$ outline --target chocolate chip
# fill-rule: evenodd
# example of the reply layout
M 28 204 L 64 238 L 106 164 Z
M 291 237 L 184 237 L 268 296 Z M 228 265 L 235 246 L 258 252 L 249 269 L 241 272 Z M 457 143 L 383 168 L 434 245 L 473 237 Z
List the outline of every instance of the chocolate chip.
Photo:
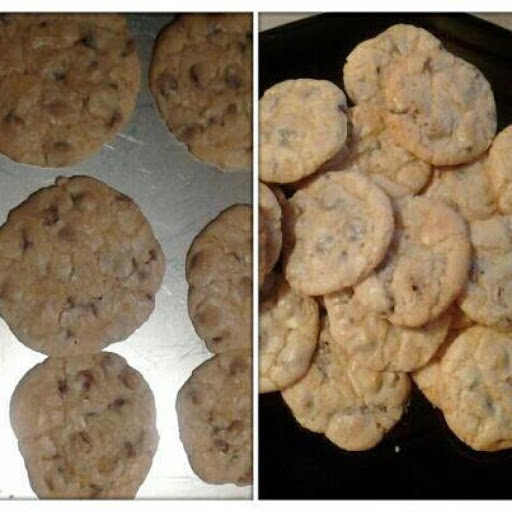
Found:
M 56 205 L 52 205 L 46 209 L 42 212 L 43 216 L 43 225 L 46 226 L 50 226 L 56 224 L 59 220 L 60 219 L 58 211 Z
M 45 21 L 43 21 L 39 23 L 39 27 L 44 28 L 46 28 L 48 25 L 49 24 Z
M 58 381 L 58 390 L 60 395 L 62 396 L 66 395 L 68 391 L 68 387 L 67 382 L 65 379 L 62 379 Z
M 23 122 L 22 118 L 15 114 L 14 109 L 12 109 L 4 116 L 4 120 L 6 123 L 13 124 L 20 124 Z
M 81 379 L 82 379 L 82 383 L 81 386 L 83 391 L 88 391 L 91 387 L 95 380 L 93 375 L 91 371 L 89 370 L 83 370 L 78 373 L 78 374 Z
M 124 447 L 126 452 L 126 456 L 129 458 L 131 458 L 135 456 L 135 450 L 132 443 L 128 441 L 124 443 Z
M 109 85 L 112 89 L 117 90 L 119 89 L 119 85 L 115 82 L 111 82 L 110 84 L 109 82 Z
M 31 247 L 35 244 L 34 243 L 28 239 L 26 232 L 24 230 L 21 232 L 22 238 L 22 248 L 23 252 L 25 252 Z
M 196 84 L 197 85 L 199 85 L 199 77 L 197 64 L 193 64 L 189 69 L 189 76 L 192 82 Z
M 151 262 L 152 261 L 156 260 L 156 253 L 155 249 L 151 249 L 148 253 L 148 258 L 145 263 L 147 264 Z
M 70 149 L 71 145 L 69 142 L 65 141 L 55 141 L 52 146 L 54 150 L 59 151 L 65 151 L 69 149 Z
M 226 83 L 229 88 L 234 89 L 238 89 L 242 85 L 242 81 L 235 67 L 231 66 L 226 69 L 224 77 Z
M 91 491 L 90 498 L 95 498 L 99 496 L 103 489 L 101 486 L 94 484 L 90 484 Z
M 98 310 L 97 306 L 95 302 L 92 302 L 88 304 L 88 307 L 93 315 L 93 316 L 98 317 Z
M 220 452 L 225 453 L 229 450 L 229 444 L 225 441 L 221 439 L 215 439 L 213 443 L 215 449 L 219 450 Z
M 66 305 L 66 309 L 70 309 L 75 307 L 76 306 L 76 302 L 74 298 L 70 296 L 67 298 Z
M 135 49 L 135 44 L 134 40 L 130 38 L 126 42 L 125 46 L 122 52 L 121 53 L 121 57 L 124 58 L 134 53 Z
M 88 48 L 95 49 L 97 49 L 95 44 L 95 40 L 93 35 L 90 33 L 88 33 L 81 37 L 79 41 L 82 45 Z
M 66 74 L 64 71 L 56 70 L 52 72 L 52 75 L 55 81 L 61 81 L 65 79 L 66 78 Z
M 419 290 L 418 286 L 414 285 L 412 285 L 412 290 L 413 292 L 417 292 Z
M 223 337 L 221 336 L 216 336 L 211 338 L 211 341 L 215 343 L 220 343 L 223 339 Z
M 119 125 L 123 118 L 122 114 L 118 111 L 115 111 L 112 115 L 111 117 L 106 123 L 109 128 L 111 128 L 115 127 Z
M 108 405 L 108 409 L 110 410 L 119 409 L 126 403 L 125 399 L 121 398 L 118 398 L 112 402 Z
M 171 91 L 174 91 L 178 89 L 178 82 L 176 78 L 171 74 L 166 72 L 161 74 L 158 78 L 157 81 L 158 88 L 160 92 L 164 97 L 168 97 Z

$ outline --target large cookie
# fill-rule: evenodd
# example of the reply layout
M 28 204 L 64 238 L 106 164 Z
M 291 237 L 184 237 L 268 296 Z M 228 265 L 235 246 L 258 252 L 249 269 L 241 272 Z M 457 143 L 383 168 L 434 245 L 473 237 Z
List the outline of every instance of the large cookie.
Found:
M 489 152 L 488 167 L 488 173 L 492 184 L 493 190 L 497 197 L 498 205 L 501 212 L 505 214 L 512 214 L 512 124 L 499 133 L 494 140 Z
M 150 70 L 150 88 L 161 115 L 174 135 L 188 146 L 193 155 L 226 171 L 252 168 L 252 19 L 251 14 L 182 14 L 161 32 L 155 47 Z
M 416 196 L 404 198 L 395 202 L 395 219 L 396 227 L 394 237 L 385 259 L 366 279 L 355 286 L 355 292 L 358 299 L 366 308 L 379 312 L 394 324 L 409 327 L 419 327 L 435 319 L 445 311 L 455 299 L 466 283 L 470 260 L 470 244 L 465 221 L 459 214 L 441 201 Z
M 492 90 L 487 80 L 476 67 L 443 50 L 431 50 L 411 54 L 394 63 L 384 82 L 386 107 L 388 112 L 386 119 L 386 123 L 395 142 L 414 154 L 420 159 L 437 166 L 462 164 L 469 162 L 484 153 L 491 144 L 497 130 L 496 106 Z
M 97 180 L 86 177 L 58 178 L 55 185 L 39 190 L 9 213 L 6 223 L 0 229 L 0 313 L 20 341 L 35 350 L 54 356 L 74 355 L 97 352 L 110 343 L 124 339 L 147 320 L 154 308 L 156 293 L 162 281 L 164 270 L 164 258 L 150 225 L 138 207 L 131 199 Z
M 123 358 L 113 353 L 102 352 L 95 355 L 60 358 L 49 358 L 29 371 L 17 386 L 11 400 L 11 423 L 18 440 L 33 490 L 40 498 L 133 498 L 149 471 L 158 443 L 155 406 L 152 392 L 142 376 L 127 364 Z
M 270 296 L 260 304 L 259 321 L 259 392 L 263 393 L 282 389 L 301 378 L 309 368 L 312 356 L 316 346 L 319 332 L 319 309 L 315 299 L 300 294 L 291 289 L 287 282 L 282 277 Z
M 296 181 L 315 172 L 321 165 L 335 156 L 344 146 L 347 136 L 346 96 L 335 84 L 324 80 L 299 79 L 285 81 L 275 85 L 266 91 L 259 103 L 260 112 L 259 117 L 259 177 L 263 182 L 287 183 Z
M 247 205 L 235 205 L 223 211 L 196 236 L 188 251 L 186 265 L 186 273 L 189 286 L 188 297 L 188 311 L 196 332 L 205 342 L 209 350 L 215 353 L 241 348 L 250 350 L 252 345 L 252 208 Z
M 252 483 L 252 378 L 250 353 L 243 351 L 230 351 L 215 356 L 194 370 L 192 375 L 178 392 L 176 404 L 181 439 L 193 470 L 205 482 L 217 484 L 224 483 L 233 483 L 237 485 L 246 485 Z
M 3 16 L 0 26 L 0 52 L 2 59 L 0 66 L 0 151 L 16 161 L 47 167 L 57 167 L 71 165 L 99 150 L 102 144 L 112 139 L 128 121 L 134 108 L 140 85 L 140 65 L 134 42 L 129 33 L 124 16 L 111 14 L 9 14 Z
M 322 329 L 317 350 L 313 359 L 313 364 L 303 378 L 291 386 L 282 391 L 282 395 L 297 421 L 304 427 L 315 432 L 323 433 L 333 443 L 345 450 L 357 451 L 370 449 L 379 443 L 383 437 L 400 419 L 408 399 L 410 388 L 410 380 L 406 374 L 393 372 L 376 372 L 358 367 L 340 348 L 335 347 L 327 322 Z
M 355 172 L 331 172 L 321 176 L 305 188 L 298 191 L 288 202 L 284 210 L 283 234 L 284 238 L 283 250 L 286 277 L 292 287 L 308 295 L 320 295 L 336 291 L 353 284 L 364 277 L 376 267 L 384 257 L 392 237 L 394 225 L 392 207 L 388 196 L 365 175 Z

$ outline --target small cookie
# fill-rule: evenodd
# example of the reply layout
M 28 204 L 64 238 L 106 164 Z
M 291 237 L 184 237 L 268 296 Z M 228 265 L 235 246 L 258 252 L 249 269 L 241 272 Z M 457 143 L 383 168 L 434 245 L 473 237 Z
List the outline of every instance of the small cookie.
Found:
M 123 358 L 114 353 L 102 352 L 94 355 L 59 358 L 49 358 L 29 371 L 18 384 L 11 399 L 10 414 L 12 427 L 17 437 L 33 490 L 41 498 L 133 498 L 149 471 L 158 443 L 155 405 L 152 392 L 140 373 L 129 366 Z
M 259 197 L 260 227 L 265 232 L 264 239 L 259 239 L 260 249 L 265 253 L 262 262 L 260 259 L 260 268 L 263 262 L 262 270 L 264 275 L 268 274 L 272 269 L 280 257 L 282 245 L 282 232 L 281 219 L 282 215 L 281 208 L 277 198 L 269 187 L 260 182 L 259 185 Z
M 188 295 L 188 311 L 195 330 L 199 337 L 203 339 L 211 352 L 218 353 L 228 350 L 244 348 L 250 350 L 252 345 L 252 207 L 239 204 L 230 207 L 223 211 L 196 236 L 188 251 L 186 265 L 186 275 L 189 286 Z
M 260 304 L 259 323 L 260 328 L 259 333 L 259 392 L 263 393 L 282 389 L 293 383 L 302 377 L 308 369 L 317 343 L 319 328 L 319 309 L 315 299 L 300 294 L 291 289 L 285 279 L 281 278 L 273 293 Z
M 324 297 L 330 323 L 330 330 L 333 338 L 357 365 L 377 371 L 388 370 L 409 372 L 425 365 L 433 356 L 446 337 L 450 324 L 450 314 L 446 313 L 421 327 L 415 328 L 402 327 L 393 325 L 378 313 L 364 308 L 353 295 L 352 290 L 343 290 Z
M 195 369 L 191 376 L 178 392 L 176 403 L 180 435 L 192 469 L 205 482 L 216 484 L 225 483 L 233 483 L 237 485 L 249 485 L 252 481 L 252 378 L 250 353 L 243 351 L 230 351 L 215 356 Z
M 382 83 L 392 64 L 402 57 L 410 54 L 430 49 L 442 49 L 442 43 L 430 33 L 421 28 L 405 24 L 398 24 L 392 26 L 374 38 L 364 41 L 357 46 L 349 55 L 343 69 L 343 80 L 347 93 L 354 103 L 366 102 L 373 99 L 380 100 L 383 94 Z
M 297 420 L 304 428 L 324 434 L 329 440 L 342 449 L 353 451 L 368 450 L 378 444 L 386 433 L 400 420 L 409 396 L 410 388 L 410 380 L 406 374 L 393 372 L 376 372 L 358 367 L 336 344 L 332 338 L 326 321 L 320 333 L 319 344 L 311 367 L 303 378 L 291 386 L 282 391 L 282 396 Z
M 459 305 L 466 314 L 477 323 L 508 331 L 512 329 L 512 216 L 495 216 L 487 220 L 470 222 L 470 236 L 473 249 L 472 260 L 469 278 L 464 290 L 458 298 Z
M 446 420 L 450 428 L 462 441 L 475 450 L 484 451 L 496 451 L 512 447 L 512 372 L 510 364 L 512 357 L 512 339 L 507 335 L 482 326 L 475 326 L 468 329 L 454 340 L 442 358 L 440 367 L 442 396 L 441 407 Z
M 499 133 L 494 140 L 489 152 L 488 167 L 488 171 L 494 192 L 497 196 L 498 206 L 502 214 L 512 214 L 512 124 Z
M 221 170 L 230 171 L 252 168 L 252 15 L 243 13 L 221 14 L 194 14 L 181 14 L 160 34 L 154 49 L 149 75 L 150 87 L 160 113 L 172 133 L 189 147 L 192 154 L 201 160 L 218 166 Z
M 97 180 L 87 177 L 57 178 L 55 185 L 39 190 L 10 212 L 6 222 L 0 229 L 0 313 L 19 340 L 30 348 L 52 356 L 76 355 L 96 352 L 113 342 L 125 339 L 148 319 L 154 308 L 156 294 L 161 284 L 165 266 L 163 253 L 148 222 L 133 200 Z
M 492 89 L 485 77 L 476 67 L 445 51 L 439 50 L 432 50 L 408 55 L 395 63 L 387 75 L 384 83 L 387 114 L 386 121 L 389 131 L 395 142 L 423 160 L 436 166 L 455 165 L 469 162 L 484 153 L 490 145 L 496 133 L 497 126 L 496 107 Z
M 395 235 L 383 263 L 363 281 L 355 286 L 355 294 L 364 307 L 380 313 L 394 324 L 407 327 L 419 327 L 430 322 L 446 311 L 465 285 L 468 275 L 470 259 L 470 245 L 465 221 L 458 213 L 440 201 L 417 196 L 404 198 L 395 202 Z
M 324 80 L 301 79 L 285 81 L 277 84 L 266 91 L 259 103 L 260 113 L 259 121 L 260 127 L 259 178 L 265 182 L 287 183 L 296 181 L 315 172 L 320 166 L 333 157 L 343 148 L 347 137 L 347 107 L 345 94 L 335 84 Z
M 13 160 L 45 167 L 69 166 L 97 151 L 120 131 L 128 121 L 135 106 L 141 79 L 140 63 L 136 51 L 134 41 L 128 31 L 124 16 L 112 14 L 5 14 L 0 25 L 0 52 L 3 58 L 0 67 L 0 151 Z
M 283 249 L 286 277 L 292 287 L 307 295 L 320 295 L 336 291 L 352 285 L 365 276 L 383 260 L 392 237 L 394 225 L 392 207 L 388 196 L 365 175 L 355 172 L 330 172 L 320 177 L 304 189 L 298 191 L 288 202 L 284 211 L 283 233 L 284 239 Z

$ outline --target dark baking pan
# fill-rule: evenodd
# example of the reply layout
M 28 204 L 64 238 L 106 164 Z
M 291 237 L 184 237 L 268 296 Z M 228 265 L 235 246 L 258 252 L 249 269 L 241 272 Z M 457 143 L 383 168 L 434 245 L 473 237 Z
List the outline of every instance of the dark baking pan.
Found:
M 307 431 L 296 422 L 279 393 L 260 395 L 259 430 L 259 496 L 264 499 L 336 498 L 340 499 L 399 498 L 431 499 L 444 498 L 512 498 L 510 475 L 512 468 L 512 449 L 490 454 L 475 452 L 468 448 L 450 432 L 440 412 L 432 407 L 418 390 L 414 389 L 409 406 L 402 419 L 377 447 L 365 452 L 346 452 L 338 448 L 321 435 Z M 491 83 L 497 103 L 499 130 L 512 123 L 512 33 L 469 15 L 461 14 L 329 14 L 316 16 L 260 33 L 259 70 L 260 95 L 273 84 L 286 79 L 310 77 L 330 80 L 342 86 L 342 65 L 349 52 L 360 42 L 375 35 L 396 23 L 410 23 L 425 28 L 442 40 L 450 51 L 477 66 Z

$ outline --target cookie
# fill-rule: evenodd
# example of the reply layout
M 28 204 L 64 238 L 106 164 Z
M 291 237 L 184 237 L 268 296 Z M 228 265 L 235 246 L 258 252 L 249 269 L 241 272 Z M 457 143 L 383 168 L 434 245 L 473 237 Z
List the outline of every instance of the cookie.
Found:
M 111 140 L 127 123 L 134 109 L 140 85 L 141 71 L 134 41 L 129 33 L 124 16 L 111 14 L 6 14 L 0 25 L 0 52 L 3 56 L 0 65 L 0 152 L 15 161 L 46 167 L 69 166 L 100 150 L 102 144 Z
M 113 353 L 102 352 L 94 355 L 59 358 L 49 358 L 29 371 L 15 388 L 10 407 L 11 425 L 17 437 L 33 490 L 41 498 L 133 498 L 149 471 L 159 440 L 156 424 L 156 413 L 153 395 L 148 385 L 140 374 L 126 363 L 125 359 Z
M 491 144 L 497 129 L 496 107 L 492 89 L 485 77 L 476 67 L 445 51 L 438 49 L 411 54 L 395 62 L 384 80 L 385 102 L 387 112 L 386 121 L 389 131 L 395 142 L 415 155 L 420 159 L 437 166 L 452 165 L 467 163 L 483 154 Z
M 433 356 L 446 337 L 450 324 L 450 314 L 446 313 L 421 327 L 411 328 L 396 326 L 390 323 L 377 312 L 365 309 L 357 300 L 350 288 L 336 293 L 330 294 L 324 297 L 330 323 L 330 330 L 333 338 L 354 362 L 360 366 L 374 370 L 388 370 L 410 372 L 425 365 Z
M 465 285 L 468 275 L 470 259 L 470 244 L 465 221 L 458 213 L 440 201 L 417 196 L 404 198 L 395 202 L 395 221 L 396 227 L 394 237 L 385 259 L 367 278 L 355 286 L 355 294 L 364 307 L 380 313 L 393 324 L 408 327 L 419 327 L 432 321 L 446 311 Z
M 238 485 L 246 485 L 252 483 L 252 378 L 250 353 L 243 351 L 231 351 L 215 356 L 194 370 L 192 375 L 178 392 L 176 403 L 180 435 L 192 469 L 203 481 L 214 484 L 231 483 Z
M 214 353 L 244 348 L 250 351 L 252 344 L 252 207 L 238 204 L 230 207 L 223 211 L 196 236 L 189 249 L 186 262 L 186 275 L 189 286 L 188 295 L 188 312 L 196 332 L 205 342 L 209 350 Z
M 354 103 L 359 103 L 371 100 L 381 100 L 383 95 L 383 80 L 389 73 L 391 65 L 402 57 L 429 49 L 441 49 L 442 43 L 430 33 L 421 28 L 405 24 L 398 24 L 392 26 L 374 38 L 362 42 L 349 54 L 343 69 L 343 79 L 346 92 Z
M 299 79 L 284 81 L 273 86 L 265 92 L 259 103 L 259 177 L 263 182 L 288 183 L 296 181 L 315 172 L 320 166 L 335 156 L 344 146 L 347 136 L 346 98 L 342 90 L 327 80 Z
M 392 207 L 388 196 L 365 175 L 355 172 L 330 172 L 320 177 L 304 189 L 299 190 L 288 202 L 284 211 L 283 233 L 284 239 L 283 251 L 286 277 L 292 287 L 307 295 L 320 295 L 336 291 L 353 284 L 364 277 L 376 267 L 384 257 L 392 237 L 394 225 Z
M 281 208 L 277 198 L 269 187 L 259 181 L 259 197 L 260 227 L 263 232 L 263 238 L 259 238 L 260 250 L 260 255 L 263 251 L 263 258 L 260 258 L 260 268 L 263 263 L 262 269 L 263 276 L 270 272 L 280 257 L 282 245 L 282 232 L 281 219 L 282 215 Z
M 454 340 L 442 358 L 440 369 L 441 373 L 442 398 L 441 405 L 444 416 L 450 428 L 462 441 L 475 450 L 484 451 L 493 451 L 506 449 L 512 447 L 512 373 L 510 363 L 512 356 L 512 339 L 507 335 L 483 326 L 475 326 L 468 329 Z
M 335 343 L 330 334 L 327 322 L 321 330 L 318 347 L 309 370 L 301 380 L 282 391 L 282 395 L 297 421 L 306 429 L 324 434 L 329 440 L 342 449 L 353 451 L 368 450 L 378 444 L 386 433 L 400 420 L 409 396 L 410 388 L 410 380 L 406 374 L 394 372 L 377 372 L 360 368 L 340 349 L 334 347 Z
M 282 389 L 292 384 L 303 376 L 309 368 L 312 356 L 316 346 L 319 332 L 319 309 L 315 299 L 300 294 L 291 289 L 285 279 L 281 278 L 279 282 L 273 291 L 272 295 L 261 302 L 259 313 L 259 392 L 263 393 Z
M 470 222 L 470 234 L 473 251 L 469 279 L 458 300 L 459 305 L 466 315 L 477 323 L 508 331 L 512 329 L 512 216 L 495 216 L 487 220 Z
M 252 165 L 252 16 L 248 14 L 194 14 L 182 14 L 159 34 L 154 50 L 149 75 L 150 88 L 161 116 L 170 130 L 178 139 L 186 144 L 193 155 L 201 160 L 215 165 L 223 171 L 250 169 Z
M 20 341 L 32 349 L 53 356 L 77 355 L 97 352 L 111 343 L 125 339 L 148 319 L 154 308 L 156 294 L 161 284 L 164 272 L 164 256 L 148 222 L 133 200 L 93 178 L 76 176 L 71 178 L 58 178 L 54 185 L 37 191 L 9 213 L 6 223 L 0 229 L 0 314 Z
M 499 208 L 502 214 L 512 214 L 512 124 L 499 133 L 494 140 L 489 152 L 488 167 L 488 171 L 494 193 L 496 194 Z

